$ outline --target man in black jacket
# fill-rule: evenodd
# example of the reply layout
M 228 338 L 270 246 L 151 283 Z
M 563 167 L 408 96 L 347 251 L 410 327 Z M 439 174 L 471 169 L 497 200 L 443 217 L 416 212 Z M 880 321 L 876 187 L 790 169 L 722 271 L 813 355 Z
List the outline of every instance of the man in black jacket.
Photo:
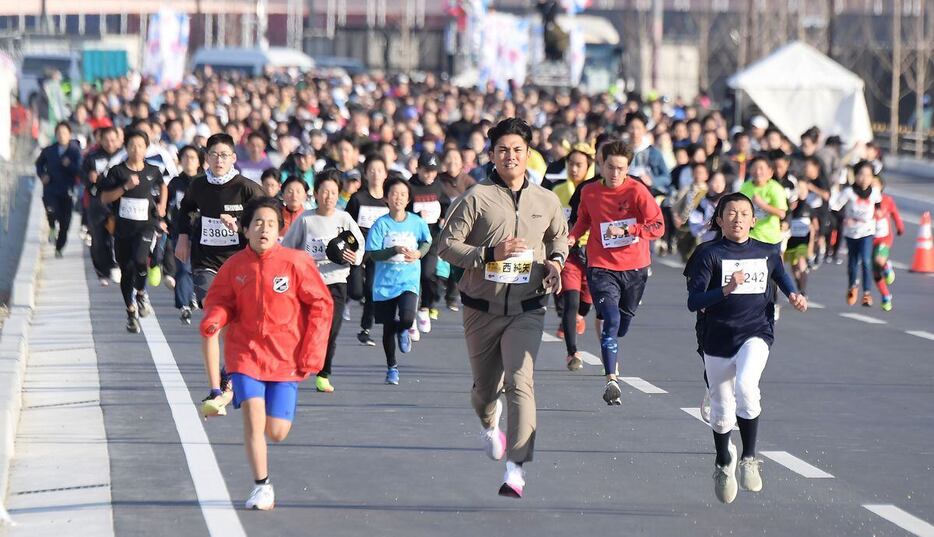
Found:
M 71 140 L 72 130 L 67 122 L 59 122 L 55 129 L 56 143 L 44 148 L 36 161 L 36 173 L 44 185 L 43 200 L 50 226 L 50 242 L 55 236 L 56 223 L 58 227 L 58 235 L 55 241 L 56 257 L 62 257 L 62 251 L 67 241 L 67 236 L 71 221 L 73 208 L 72 190 L 81 171 L 81 154 L 78 145 Z

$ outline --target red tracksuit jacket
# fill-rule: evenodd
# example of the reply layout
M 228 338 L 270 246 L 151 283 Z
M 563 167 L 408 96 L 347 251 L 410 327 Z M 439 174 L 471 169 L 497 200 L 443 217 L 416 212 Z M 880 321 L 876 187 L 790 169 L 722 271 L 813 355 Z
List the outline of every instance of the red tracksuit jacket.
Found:
M 221 266 L 205 300 L 205 315 L 200 327 L 203 336 L 207 336 L 226 325 L 224 354 L 227 372 L 244 374 L 262 381 L 299 381 L 320 370 L 324 362 L 332 316 L 333 300 L 313 260 L 303 251 L 289 249 L 276 245 L 261 256 L 248 247 L 232 256 Z
M 874 245 L 884 244 L 892 247 L 894 237 L 889 224 L 889 219 L 894 222 L 898 235 L 904 234 L 904 225 L 894 200 L 890 195 L 883 194 L 881 202 L 876 205 L 874 215 L 876 222 L 876 234 L 874 240 Z
M 629 177 L 615 190 L 604 185 L 602 181 L 589 184 L 583 188 L 578 209 L 578 219 L 569 234 L 577 239 L 586 231 L 591 231 L 586 246 L 588 267 L 596 267 L 618 271 L 639 269 L 650 265 L 649 241 L 661 238 L 664 232 L 664 220 L 660 208 L 647 187 L 637 179 Z M 601 224 L 632 219 L 636 222 L 628 226 L 630 235 L 638 237 L 638 241 L 625 246 L 604 248 Z

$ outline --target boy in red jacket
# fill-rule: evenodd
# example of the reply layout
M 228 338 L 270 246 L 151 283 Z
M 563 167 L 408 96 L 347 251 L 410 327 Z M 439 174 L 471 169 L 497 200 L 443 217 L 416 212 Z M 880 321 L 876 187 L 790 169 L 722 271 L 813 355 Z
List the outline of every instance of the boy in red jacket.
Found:
M 648 188 L 637 179 L 627 176 L 634 152 L 622 142 L 611 142 L 600 147 L 602 160 L 601 173 L 603 180 L 588 185 L 582 188 L 577 220 L 568 237 L 569 245 L 573 245 L 580 236 L 589 230 L 590 234 L 586 245 L 587 261 L 587 280 L 594 306 L 604 321 L 601 336 L 601 353 L 607 381 L 603 395 L 604 401 L 609 405 L 619 405 L 621 392 L 617 380 L 618 338 L 625 336 L 643 294 L 650 262 L 649 242 L 661 237 L 664 232 L 664 222 L 660 208 Z
M 332 317 L 332 298 L 312 259 L 303 252 L 280 247 L 278 240 L 282 219 L 278 201 L 272 198 L 256 198 L 248 203 L 242 215 L 241 225 L 250 246 L 233 255 L 221 266 L 205 300 L 205 315 L 200 327 L 205 343 L 216 337 L 225 325 L 225 362 L 233 384 L 235 408 L 243 408 L 245 446 L 256 483 L 245 505 L 248 509 L 271 510 L 274 506 L 274 491 L 268 476 L 266 438 L 276 443 L 284 440 L 289 433 L 296 409 L 298 382 L 319 371 L 323 364 Z M 219 357 L 216 345 L 204 344 L 205 364 L 211 387 L 211 398 L 221 396 Z

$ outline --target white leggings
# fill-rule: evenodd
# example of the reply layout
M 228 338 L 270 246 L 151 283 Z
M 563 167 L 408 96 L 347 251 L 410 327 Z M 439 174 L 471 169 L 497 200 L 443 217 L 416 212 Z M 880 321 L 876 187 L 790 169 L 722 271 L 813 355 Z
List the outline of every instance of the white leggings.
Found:
M 736 415 L 745 419 L 757 418 L 761 412 L 759 382 L 769 356 L 769 347 L 763 339 L 756 337 L 746 341 L 733 357 L 718 357 L 705 354 L 704 359 L 709 386 L 711 409 L 710 423 L 714 431 L 721 434 L 731 431 L 736 423 Z

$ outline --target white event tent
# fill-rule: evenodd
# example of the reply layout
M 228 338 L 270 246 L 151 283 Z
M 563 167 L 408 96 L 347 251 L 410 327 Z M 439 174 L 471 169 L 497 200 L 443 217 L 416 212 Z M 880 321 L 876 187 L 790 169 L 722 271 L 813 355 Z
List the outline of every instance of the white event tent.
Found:
M 811 126 L 818 126 L 823 136 L 839 135 L 847 146 L 871 141 L 873 137 L 864 92 L 864 81 L 859 77 L 816 49 L 800 41 L 796 41 L 783 46 L 734 75 L 726 83 L 738 92 L 737 101 L 742 98 L 741 92 L 748 96 L 769 120 L 795 144 L 800 144 L 800 135 Z

